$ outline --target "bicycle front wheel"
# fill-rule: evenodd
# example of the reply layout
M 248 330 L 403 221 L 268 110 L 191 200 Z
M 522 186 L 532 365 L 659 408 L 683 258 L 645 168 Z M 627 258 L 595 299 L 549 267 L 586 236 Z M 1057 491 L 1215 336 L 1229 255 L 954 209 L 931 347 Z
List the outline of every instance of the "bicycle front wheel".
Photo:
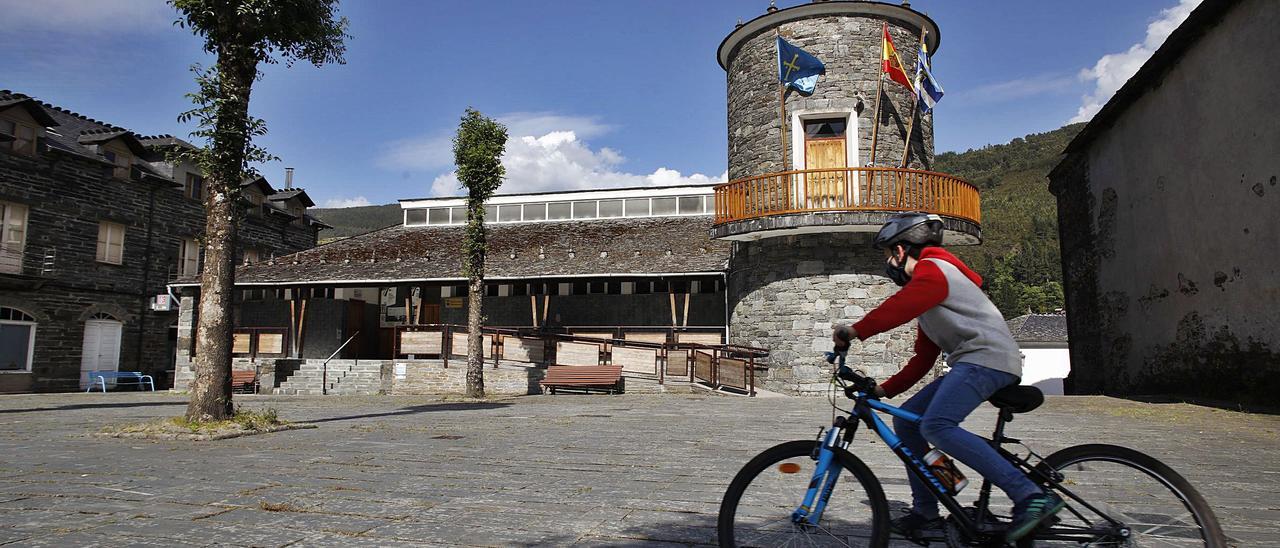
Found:
M 1225 548 L 1226 541 L 1216 517 L 1208 504 L 1187 480 L 1159 461 L 1140 452 L 1119 446 L 1092 444 L 1067 448 L 1048 456 L 1042 464 L 1062 474 L 1061 487 L 1083 499 L 1092 509 L 1064 495 L 1069 506 L 1057 515 L 1062 521 L 1049 531 L 1086 540 L 1088 546 L 1196 547 Z M 1037 546 L 1056 546 L 1054 540 L 1037 538 Z M 1069 545 L 1077 546 L 1078 539 Z
M 816 444 L 811 439 L 782 443 L 765 451 L 750 461 L 731 482 L 721 505 L 718 522 L 718 536 L 721 547 L 825 546 L 840 547 L 886 547 L 889 539 L 888 507 L 881 485 L 864 463 L 846 451 L 838 450 L 831 470 L 840 476 L 817 525 L 795 524 L 791 516 L 802 503 L 817 464 L 810 456 Z

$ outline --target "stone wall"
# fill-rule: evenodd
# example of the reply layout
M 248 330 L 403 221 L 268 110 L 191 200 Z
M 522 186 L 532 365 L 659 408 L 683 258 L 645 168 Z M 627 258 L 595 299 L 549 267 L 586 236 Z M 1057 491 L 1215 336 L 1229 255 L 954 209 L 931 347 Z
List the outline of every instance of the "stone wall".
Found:
M 870 247 L 870 235 L 859 233 L 832 233 L 772 238 L 735 244 L 729 285 L 731 313 L 730 334 L 733 343 L 770 349 L 769 372 L 761 385 L 766 389 L 791 393 L 819 393 L 827 390 L 830 370 L 822 361 L 822 353 L 830 350 L 833 324 L 852 324 L 900 289 L 883 275 L 883 255 Z M 849 364 L 882 381 L 900 369 L 911 356 L 916 333 L 915 321 L 854 346 L 851 351 Z
M 1274 87 L 1258 86 L 1253 74 L 1220 70 L 1223 65 L 1248 66 L 1267 62 L 1268 52 L 1280 47 L 1280 14 L 1263 0 L 1242 1 L 1186 51 L 1163 75 L 1052 172 L 1050 189 L 1057 195 L 1072 366 L 1066 389 L 1076 393 L 1137 394 L 1168 393 L 1243 403 L 1273 404 L 1280 387 L 1280 308 L 1275 307 L 1280 260 L 1272 251 L 1280 237 L 1280 159 L 1280 125 L 1257 122 L 1275 117 L 1269 107 L 1280 98 Z
M 403 378 L 393 372 L 390 393 L 394 395 L 454 394 L 464 394 L 466 383 L 466 368 L 460 364 L 445 368 L 441 362 L 433 360 L 397 360 L 395 364 L 403 364 L 405 368 Z M 488 367 L 483 371 L 486 395 L 520 395 L 540 393 L 538 382 L 543 378 L 546 370 L 530 367 L 505 367 L 497 369 Z
M 17 308 L 37 318 L 36 345 L 30 374 L 0 373 L 6 377 L 0 391 L 48 391 L 77 390 L 86 320 L 101 312 L 123 323 L 118 369 L 138 371 L 153 375 L 161 386 L 169 382 L 167 370 L 174 368 L 173 328 L 178 322 L 178 311 L 158 312 L 149 310 L 149 298 L 166 292 L 166 285 L 176 272 L 181 238 L 195 238 L 203 233 L 205 220 L 201 203 L 183 197 L 182 190 L 158 179 L 123 180 L 111 177 L 111 167 L 81 156 L 46 149 L 32 159 L 0 150 L 0 200 L 23 204 L 29 207 L 25 248 L 28 262 L 51 251 L 56 255 L 51 273 L 31 272 L 33 280 L 0 274 L 0 305 Z M 315 246 L 315 230 L 290 224 L 284 217 L 246 219 L 240 245 L 277 253 L 290 252 Z M 96 243 L 101 220 L 125 225 L 122 265 L 96 262 Z
M 821 59 L 827 68 L 810 97 L 791 90 L 786 96 L 787 119 L 797 114 L 855 112 L 856 127 L 849 126 L 847 136 L 857 139 L 858 158 L 848 160 L 850 165 L 869 165 L 877 86 L 880 70 L 882 18 L 845 16 L 818 17 L 783 23 L 780 29 L 784 39 Z M 729 179 L 783 171 L 777 74 L 777 57 L 773 27 L 746 40 L 729 60 L 727 76 Z M 912 90 L 885 79 L 875 165 L 900 166 L 913 100 Z M 932 114 L 916 118 L 910 167 L 928 169 L 933 160 Z M 909 73 L 913 75 L 920 30 L 897 20 L 889 20 L 889 29 L 900 56 Z M 792 155 L 790 148 L 792 129 L 788 121 L 788 157 Z M 796 162 L 791 158 L 788 165 L 795 166 Z

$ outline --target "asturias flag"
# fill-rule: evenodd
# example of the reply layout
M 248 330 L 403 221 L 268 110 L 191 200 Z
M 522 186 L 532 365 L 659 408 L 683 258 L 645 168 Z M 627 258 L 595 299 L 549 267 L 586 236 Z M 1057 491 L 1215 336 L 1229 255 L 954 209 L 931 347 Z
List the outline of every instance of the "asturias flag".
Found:
M 813 93 L 819 75 L 825 73 L 825 66 L 821 61 L 812 55 L 778 37 L 777 42 L 778 66 L 779 81 L 785 85 L 807 94 Z
M 882 71 L 888 74 L 891 80 L 909 88 L 914 87 L 905 73 L 905 70 L 893 44 L 887 28 L 887 22 L 883 26 L 882 53 Z
M 919 100 L 921 112 L 928 113 L 945 94 L 940 84 L 932 77 L 926 43 L 921 41 L 917 64 L 917 70 L 914 85 L 915 92 Z

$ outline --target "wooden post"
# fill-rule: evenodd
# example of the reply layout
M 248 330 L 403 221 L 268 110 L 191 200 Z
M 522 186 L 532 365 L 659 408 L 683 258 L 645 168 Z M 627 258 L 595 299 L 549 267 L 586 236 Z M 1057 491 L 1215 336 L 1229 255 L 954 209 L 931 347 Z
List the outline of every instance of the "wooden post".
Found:
M 785 106 L 785 96 L 786 88 L 785 84 L 780 84 L 779 98 L 780 112 L 781 143 L 782 147 L 782 172 L 788 171 L 787 150 L 787 124 Z
M 688 326 L 688 317 L 690 305 L 691 295 L 692 294 L 686 293 L 683 314 L 682 325 L 686 327 Z
M 675 293 L 668 291 L 669 296 L 671 315 L 671 323 L 673 327 L 677 326 L 677 316 L 675 298 Z
M 532 326 L 535 328 L 539 327 L 537 304 L 537 295 L 530 295 L 531 302 L 531 306 Z
M 297 358 L 297 335 L 296 322 L 297 318 L 296 313 L 296 301 L 290 298 L 290 355 Z
M 298 324 L 297 351 L 297 356 L 300 360 L 303 358 L 305 317 L 306 307 L 308 300 L 304 298 L 301 303 Z
M 875 111 L 873 119 L 873 131 L 870 156 L 868 167 L 874 167 L 877 149 L 878 137 L 878 130 L 880 125 L 881 99 L 883 95 L 884 55 L 883 31 L 887 29 L 887 22 L 882 23 L 882 48 L 881 65 L 878 70 L 878 81 Z

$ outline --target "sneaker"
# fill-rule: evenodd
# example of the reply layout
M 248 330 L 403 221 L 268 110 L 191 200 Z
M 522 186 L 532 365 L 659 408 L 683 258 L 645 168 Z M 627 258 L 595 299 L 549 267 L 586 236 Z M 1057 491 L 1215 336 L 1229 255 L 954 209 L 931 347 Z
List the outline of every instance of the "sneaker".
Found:
M 938 517 L 928 518 L 911 510 L 910 512 L 898 518 L 891 521 L 890 528 L 892 532 L 908 539 L 919 539 L 925 531 L 937 530 L 942 527 L 942 518 Z
M 1012 543 L 1032 532 L 1046 520 L 1050 518 L 1065 506 L 1065 501 L 1055 494 L 1051 493 L 1045 493 L 1030 498 L 1015 506 L 1013 519 L 1006 533 L 1005 539 L 1007 543 Z

